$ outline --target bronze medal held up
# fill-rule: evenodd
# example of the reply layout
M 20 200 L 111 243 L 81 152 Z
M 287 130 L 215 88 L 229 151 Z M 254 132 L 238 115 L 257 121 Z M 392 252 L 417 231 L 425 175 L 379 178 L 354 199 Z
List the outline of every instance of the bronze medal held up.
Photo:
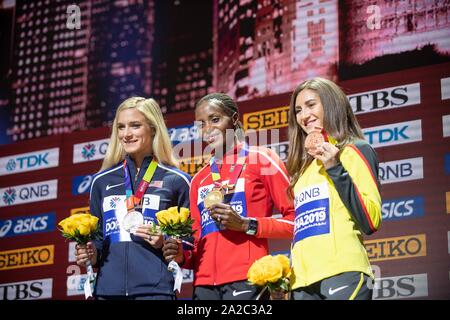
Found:
M 307 136 L 305 140 L 305 147 L 306 151 L 310 154 L 314 154 L 315 153 L 318 146 L 324 142 L 325 142 L 323 135 L 320 131 L 311 131 Z

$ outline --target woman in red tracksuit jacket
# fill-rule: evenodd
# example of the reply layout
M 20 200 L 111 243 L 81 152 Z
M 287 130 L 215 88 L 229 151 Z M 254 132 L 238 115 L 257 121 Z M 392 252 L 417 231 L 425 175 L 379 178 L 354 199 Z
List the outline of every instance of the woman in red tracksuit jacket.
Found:
M 192 179 L 190 193 L 190 205 L 191 215 L 194 220 L 195 242 L 193 251 L 183 251 L 182 246 L 174 240 L 167 240 L 162 248 L 167 261 L 174 259 L 184 268 L 194 269 L 194 286 L 193 299 L 197 300 L 240 299 L 255 299 L 260 293 L 260 289 L 247 283 L 247 271 L 254 261 L 268 254 L 268 238 L 291 238 L 293 233 L 293 224 L 294 210 L 286 195 L 285 191 L 289 185 L 289 179 L 284 165 L 275 152 L 265 147 L 249 147 L 242 139 L 242 129 L 236 104 L 227 94 L 213 93 L 204 97 L 197 103 L 195 111 L 196 123 L 202 136 L 212 154 L 209 164 L 200 170 Z M 223 198 L 221 203 L 210 204 L 209 193 L 219 191 Z M 281 214 L 281 218 L 272 217 L 274 205 Z

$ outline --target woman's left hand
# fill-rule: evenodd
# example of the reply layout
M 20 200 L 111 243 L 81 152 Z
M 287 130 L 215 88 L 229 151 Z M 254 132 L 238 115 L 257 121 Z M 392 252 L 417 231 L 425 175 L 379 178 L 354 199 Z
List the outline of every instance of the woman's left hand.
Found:
M 153 233 L 153 225 L 151 224 L 144 224 L 140 226 L 139 226 L 133 234 L 134 235 L 140 237 L 149 244 L 156 249 L 161 249 L 163 245 L 163 238 L 162 234 L 157 234 Z
M 321 161 L 326 169 L 328 169 L 334 166 L 338 163 L 338 158 L 337 156 L 339 152 L 339 149 L 335 146 L 334 145 L 327 142 L 324 142 L 323 144 L 317 147 L 314 154 L 311 154 L 313 157 Z
M 211 217 L 216 221 L 226 227 L 227 229 L 237 231 L 246 231 L 245 226 L 246 220 L 237 213 L 230 205 L 222 203 L 218 203 L 213 205 L 209 208 Z

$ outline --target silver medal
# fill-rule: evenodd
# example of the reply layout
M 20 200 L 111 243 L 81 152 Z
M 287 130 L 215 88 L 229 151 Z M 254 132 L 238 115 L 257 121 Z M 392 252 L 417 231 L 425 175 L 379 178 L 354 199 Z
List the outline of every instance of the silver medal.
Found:
M 122 225 L 125 230 L 130 233 L 134 233 L 136 231 L 137 227 L 143 224 L 144 224 L 144 220 L 143 215 L 139 212 L 134 210 L 129 212 L 128 212 L 125 216 L 123 220 Z

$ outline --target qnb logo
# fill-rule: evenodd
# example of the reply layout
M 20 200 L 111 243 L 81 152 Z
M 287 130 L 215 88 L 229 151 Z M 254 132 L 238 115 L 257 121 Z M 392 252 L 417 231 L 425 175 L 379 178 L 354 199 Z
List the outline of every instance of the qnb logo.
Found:
M 16 198 L 16 190 L 13 188 L 9 188 L 5 190 L 2 198 L 4 203 L 7 205 L 9 205 L 13 204 Z
M 15 170 L 16 166 L 16 161 L 15 163 L 14 159 L 10 159 L 7 163 L 6 166 L 6 170 L 10 172 Z
M 90 144 L 85 145 L 82 150 L 82 157 L 85 159 L 89 160 L 95 156 L 96 152 L 96 148 L 94 144 L 88 143 Z
M 382 184 L 385 184 L 412 180 L 423 179 L 423 158 L 421 157 L 415 158 L 405 159 L 387 162 L 381 163 L 379 165 L 379 173 L 380 179 Z

